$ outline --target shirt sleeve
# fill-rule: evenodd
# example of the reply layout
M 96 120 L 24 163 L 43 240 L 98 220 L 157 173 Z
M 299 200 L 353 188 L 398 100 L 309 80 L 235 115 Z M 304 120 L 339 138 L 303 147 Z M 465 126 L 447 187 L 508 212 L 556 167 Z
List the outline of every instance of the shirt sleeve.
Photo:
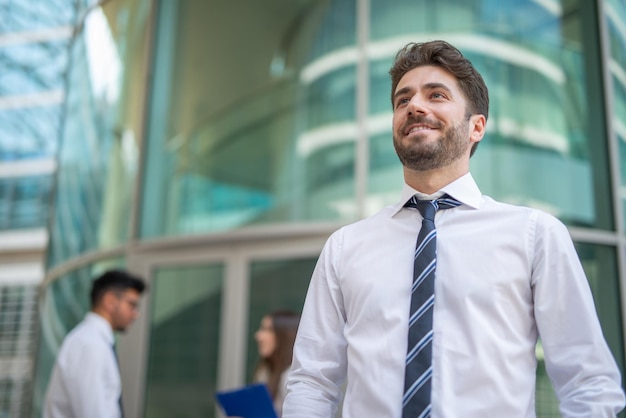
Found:
M 324 247 L 313 273 L 306 298 L 295 344 L 292 367 L 287 379 L 287 393 L 283 407 L 283 418 L 327 418 L 335 415 L 341 395 L 341 386 L 345 380 L 346 368 L 346 342 L 343 332 L 345 324 L 345 314 L 338 276 L 336 260 L 340 258 L 342 230 L 340 230 L 331 237 Z
M 86 345 L 78 344 L 71 348 L 71 352 L 66 358 L 66 370 L 65 383 L 74 416 L 84 418 L 120 418 L 121 414 L 119 401 L 121 393 L 121 385 L 119 381 L 119 373 L 113 351 L 107 347 L 90 347 Z
M 533 243 L 529 243 L 534 249 L 532 282 L 534 299 L 534 312 L 545 357 L 545 366 L 559 400 L 562 418 L 585 417 L 614 417 L 624 406 L 624 397 L 619 370 L 604 338 L 588 282 L 570 236 L 565 226 L 555 218 L 545 214 L 539 214 Z

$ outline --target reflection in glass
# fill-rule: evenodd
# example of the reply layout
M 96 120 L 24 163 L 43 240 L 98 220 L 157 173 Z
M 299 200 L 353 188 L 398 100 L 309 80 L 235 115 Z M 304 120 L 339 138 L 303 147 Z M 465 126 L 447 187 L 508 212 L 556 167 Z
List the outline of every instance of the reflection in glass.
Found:
M 59 154 L 58 184 L 55 205 L 55 216 L 52 223 L 51 246 L 48 263 L 52 266 L 90 250 L 109 248 L 124 243 L 131 235 L 130 227 L 133 192 L 138 164 L 138 142 L 141 136 L 143 91 L 146 70 L 143 51 L 146 44 L 149 4 L 144 0 L 112 1 L 90 10 L 73 42 L 71 67 L 68 76 L 67 114 L 62 133 L 62 144 Z
M 150 339 L 147 368 L 145 416 L 152 418 L 169 418 L 177 416 L 210 418 L 215 416 L 215 402 L 214 395 L 216 390 L 223 282 L 223 265 L 207 265 L 201 266 L 160 268 L 156 272 L 151 285 L 151 299 Z
M 355 71 L 353 62 L 325 72 L 328 54 L 336 54 L 355 43 L 355 0 L 283 2 L 264 2 L 246 1 L 240 10 L 222 9 L 215 14 L 216 2 L 191 0 L 184 3 L 162 2 L 159 10 L 152 107 L 150 111 L 149 138 L 142 233 L 146 237 L 226 230 L 260 223 L 347 219 L 354 217 L 354 199 Z M 321 137 L 332 147 L 342 149 L 337 159 L 315 141 Z M 280 10 L 281 19 L 275 19 L 276 10 Z

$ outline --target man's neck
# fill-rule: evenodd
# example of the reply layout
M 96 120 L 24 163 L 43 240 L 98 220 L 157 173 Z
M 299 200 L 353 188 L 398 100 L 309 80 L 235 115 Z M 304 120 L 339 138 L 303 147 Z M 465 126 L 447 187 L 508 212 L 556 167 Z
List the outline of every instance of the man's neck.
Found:
M 433 194 L 440 190 L 447 185 L 462 177 L 469 172 L 469 169 L 460 167 L 456 170 L 445 169 L 438 169 L 426 171 L 416 171 L 405 168 L 404 169 L 404 178 L 406 183 L 414 189 L 425 194 Z
M 109 325 L 112 329 L 111 319 L 109 314 L 104 310 L 100 308 L 94 308 L 90 311 L 93 313 L 99 316 L 105 320 Z

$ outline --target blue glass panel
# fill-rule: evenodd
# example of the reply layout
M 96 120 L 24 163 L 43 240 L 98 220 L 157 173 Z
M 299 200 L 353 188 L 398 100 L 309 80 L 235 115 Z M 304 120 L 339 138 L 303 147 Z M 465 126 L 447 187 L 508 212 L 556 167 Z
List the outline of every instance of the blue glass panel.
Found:
M 70 0 L 3 0 L 0 4 L 0 34 L 28 31 L 43 30 L 55 27 L 74 24 L 75 8 Z
M 69 31 L 68 36 L 62 39 L 33 43 L 20 43 L 0 48 L 0 96 L 21 95 L 44 92 L 55 90 L 61 90 L 65 87 L 64 78 L 68 62 Z
M 13 161 L 44 157 L 53 157 L 57 150 L 58 137 L 60 130 L 62 110 L 62 105 L 59 101 L 58 105 L 48 106 L 39 106 L 0 110 L 0 161 Z
M 50 210 L 50 204 L 52 185 L 52 175 L 46 175 L 44 176 L 0 178 L 0 230 L 22 229 L 35 228 L 42 228 L 46 227 Z

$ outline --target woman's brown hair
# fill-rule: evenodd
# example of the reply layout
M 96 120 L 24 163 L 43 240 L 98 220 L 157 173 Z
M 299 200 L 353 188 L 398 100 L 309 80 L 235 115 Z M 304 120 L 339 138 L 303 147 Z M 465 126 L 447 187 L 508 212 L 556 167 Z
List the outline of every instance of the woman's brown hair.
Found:
M 278 392 L 282 374 L 290 367 L 292 361 L 293 349 L 300 317 L 296 312 L 285 310 L 278 310 L 267 314 L 270 318 L 276 339 L 276 347 L 273 353 L 267 358 L 261 358 L 257 364 L 255 371 L 255 376 L 264 370 L 268 375 L 267 386 L 273 400 Z

